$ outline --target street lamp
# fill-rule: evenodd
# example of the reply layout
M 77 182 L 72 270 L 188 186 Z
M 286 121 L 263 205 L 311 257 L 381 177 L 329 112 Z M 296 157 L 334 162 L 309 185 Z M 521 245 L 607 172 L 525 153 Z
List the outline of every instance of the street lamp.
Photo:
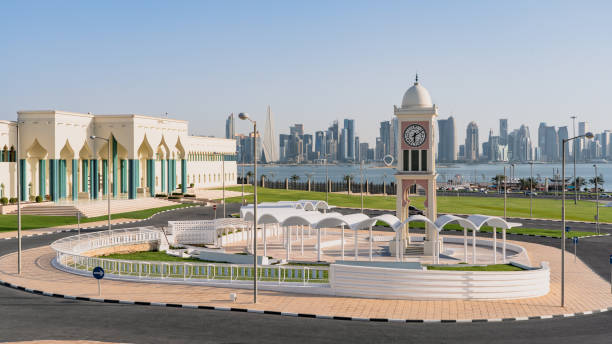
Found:
M 89 138 L 93 140 L 98 139 L 106 141 L 108 145 L 108 155 L 107 157 L 108 161 L 107 168 L 108 168 L 106 181 L 107 191 L 107 201 L 108 221 L 108 229 L 110 232 L 111 228 L 111 201 L 110 192 L 111 194 L 110 185 L 110 172 L 111 150 L 111 143 L 110 139 L 105 138 L 93 135 Z
M 530 216 L 532 219 L 533 215 L 532 209 L 533 193 L 533 166 L 534 162 L 533 161 L 529 161 L 531 169 L 530 184 Z
M 254 175 L 253 190 L 254 194 L 253 229 L 253 259 L 254 273 L 253 296 L 253 302 L 256 303 L 257 301 L 257 151 L 256 138 L 257 132 L 256 125 L 256 121 L 254 121 L 249 117 L 248 113 L 239 113 L 238 117 L 242 120 L 247 120 L 253 123 L 253 149 L 254 171 Z
M 591 132 L 587 132 L 586 134 L 577 136 L 567 139 L 562 139 L 562 152 L 563 150 L 562 159 L 562 236 L 561 259 L 561 306 L 564 307 L 565 275 L 565 267 L 564 254 L 565 256 L 566 225 L 565 214 L 566 216 L 565 207 L 565 199 L 566 195 L 565 184 L 565 145 L 570 141 L 580 138 L 585 137 L 590 139 L 594 137 Z
M 360 165 L 360 184 L 361 202 L 361 213 L 363 214 L 364 209 L 363 186 L 363 172 L 364 162 L 365 161 L 361 160 Z
M 575 196 L 574 201 L 575 205 L 577 205 L 578 195 L 578 185 L 576 177 L 576 160 L 577 146 L 576 142 L 574 142 L 573 153 L 572 151 L 573 159 L 573 170 L 574 186 Z M 569 117 L 572 119 L 573 123 L 573 135 L 576 139 L 576 134 L 575 121 L 577 117 L 576 115 Z
M 506 167 L 504 164 L 504 177 L 503 175 L 504 183 L 504 220 L 508 219 L 507 218 L 507 184 L 506 171 Z
M 596 223 L 596 230 L 597 234 L 601 234 L 599 232 L 599 199 L 598 180 L 597 165 L 595 164 L 593 165 L 595 172 L 594 183 L 596 195 L 596 217 L 595 215 Z
M 244 152 L 241 148 L 242 171 L 241 183 L 242 185 L 242 206 L 244 206 L 245 205 L 244 192 L 245 179 L 244 174 Z
M 21 231 L 22 227 L 21 220 L 21 209 L 20 205 L 21 199 L 21 178 L 20 155 L 19 124 L 19 119 L 16 126 L 16 150 L 15 154 L 17 166 L 17 204 L 18 226 L 18 274 L 21 275 L 22 251 L 22 240 Z M 10 161 L 10 155 L 8 160 Z
M 328 158 L 329 154 L 326 154 L 325 157 L 325 162 L 326 180 L 326 189 L 325 187 L 326 193 L 326 203 L 330 204 L 329 203 L 328 199 L 329 191 L 329 186 L 328 169 Z
M 222 156 L 222 173 L 223 177 L 222 186 L 222 191 L 223 211 L 223 218 L 226 218 L 226 214 L 225 195 L 225 181 L 226 177 L 225 172 L 225 153 L 223 153 Z

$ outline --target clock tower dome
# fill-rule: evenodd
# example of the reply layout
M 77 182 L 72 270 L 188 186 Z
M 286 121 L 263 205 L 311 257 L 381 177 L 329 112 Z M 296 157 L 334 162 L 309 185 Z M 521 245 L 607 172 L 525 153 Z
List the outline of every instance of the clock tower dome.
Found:
M 419 82 L 417 75 L 413 86 L 408 89 L 405 93 L 400 107 L 394 106 L 394 115 L 398 118 L 399 128 L 399 133 L 396 144 L 398 148 L 397 164 L 395 176 L 397 188 L 396 214 L 403 221 L 409 217 L 409 209 L 411 197 L 418 195 L 417 190 L 422 190 L 425 195 L 425 214 L 431 221 L 435 221 L 437 217 L 436 185 L 435 150 L 435 122 L 437 115 L 437 106 L 432 103 L 429 93 Z M 427 225 L 424 246 L 424 255 L 434 255 L 437 237 L 434 229 Z M 404 232 L 402 236 L 404 247 L 410 244 L 408 228 L 403 228 Z

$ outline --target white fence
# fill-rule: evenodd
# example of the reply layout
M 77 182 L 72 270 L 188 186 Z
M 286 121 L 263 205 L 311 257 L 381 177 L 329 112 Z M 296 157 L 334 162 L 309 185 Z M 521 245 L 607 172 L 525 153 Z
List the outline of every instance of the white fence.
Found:
M 225 234 L 230 230 L 233 232 L 239 230 L 241 231 L 253 225 L 240 219 L 228 218 L 222 218 L 224 219 L 189 221 L 168 221 L 168 234 L 173 235 L 173 242 L 175 245 L 184 244 L 204 244 L 219 245 L 219 238 Z
M 536 297 L 546 295 L 549 291 L 550 268 L 544 261 L 541 268 L 533 270 L 521 271 L 461 271 L 427 270 L 387 268 L 332 264 L 330 272 L 332 276 L 330 280 L 336 296 L 345 296 L 390 299 L 514 299 Z
M 169 262 L 124 260 L 85 256 L 83 253 L 96 249 L 121 245 L 131 245 L 145 243 L 158 242 L 162 232 L 146 228 L 135 228 L 127 230 L 117 230 L 78 235 L 57 240 L 51 246 L 56 252 L 55 266 L 66 271 L 90 277 L 94 267 L 101 266 L 105 271 L 105 278 L 114 279 L 165 282 L 200 283 L 219 282 L 215 285 L 228 284 L 251 286 L 254 277 L 253 265 L 247 264 L 200 263 L 196 261 L 192 262 Z M 309 286 L 328 287 L 329 270 L 328 266 L 306 266 L 279 265 L 275 266 L 258 266 L 257 280 L 262 282 L 262 288 L 273 285 L 282 286 Z

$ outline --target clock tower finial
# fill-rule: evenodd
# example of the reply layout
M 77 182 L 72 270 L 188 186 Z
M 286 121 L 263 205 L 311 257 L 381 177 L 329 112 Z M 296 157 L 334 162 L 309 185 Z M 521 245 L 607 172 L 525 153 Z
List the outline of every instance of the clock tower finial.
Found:
M 418 73 L 416 73 L 415 78 L 415 84 L 418 84 Z

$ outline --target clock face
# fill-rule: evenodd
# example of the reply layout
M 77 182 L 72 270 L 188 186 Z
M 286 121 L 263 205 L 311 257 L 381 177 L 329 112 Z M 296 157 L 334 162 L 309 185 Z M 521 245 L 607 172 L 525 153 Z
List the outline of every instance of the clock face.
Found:
M 426 132 L 422 125 L 416 124 L 411 124 L 404 130 L 403 137 L 406 144 L 412 147 L 419 147 L 425 142 L 426 138 Z

